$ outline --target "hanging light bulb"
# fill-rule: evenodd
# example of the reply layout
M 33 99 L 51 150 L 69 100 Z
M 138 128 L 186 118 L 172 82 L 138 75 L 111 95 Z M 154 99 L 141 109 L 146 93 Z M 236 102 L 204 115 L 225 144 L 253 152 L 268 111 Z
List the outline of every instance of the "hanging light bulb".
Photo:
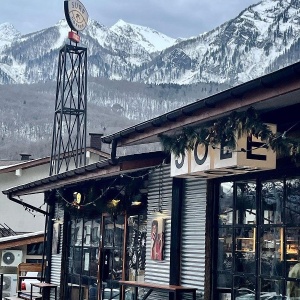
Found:
M 74 192 L 73 194 L 74 200 L 78 205 L 81 203 L 81 194 L 78 192 Z
M 112 206 L 116 207 L 120 201 L 119 199 L 115 199 L 111 200 L 111 202 Z

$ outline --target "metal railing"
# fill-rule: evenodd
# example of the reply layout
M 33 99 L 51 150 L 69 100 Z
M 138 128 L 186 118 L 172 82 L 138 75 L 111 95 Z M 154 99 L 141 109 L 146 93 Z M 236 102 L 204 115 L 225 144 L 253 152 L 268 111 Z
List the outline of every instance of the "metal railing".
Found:
M 15 232 L 6 224 L 5 223 L 3 224 L 0 223 L 0 237 L 6 237 L 16 235 L 16 232 Z

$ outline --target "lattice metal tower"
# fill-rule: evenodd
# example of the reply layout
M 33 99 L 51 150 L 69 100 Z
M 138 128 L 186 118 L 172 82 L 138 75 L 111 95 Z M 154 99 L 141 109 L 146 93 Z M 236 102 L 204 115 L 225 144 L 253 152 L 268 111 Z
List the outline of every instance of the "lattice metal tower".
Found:
M 87 49 L 85 48 L 67 44 L 60 50 L 59 57 L 57 78 L 56 97 L 52 143 L 50 170 L 50 175 L 54 175 L 73 168 L 82 166 L 86 164 L 86 134 L 87 90 Z

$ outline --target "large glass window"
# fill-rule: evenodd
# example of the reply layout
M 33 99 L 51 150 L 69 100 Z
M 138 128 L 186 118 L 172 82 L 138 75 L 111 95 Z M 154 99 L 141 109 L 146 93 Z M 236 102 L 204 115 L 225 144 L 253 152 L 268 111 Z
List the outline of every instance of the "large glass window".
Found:
M 83 299 L 96 300 L 98 291 L 98 266 L 100 233 L 101 219 L 96 219 L 72 218 L 70 229 L 71 233 L 68 260 L 68 274 L 67 279 L 68 283 L 67 294 L 67 299 L 79 300 Z
M 102 299 L 118 299 L 119 295 L 119 285 L 118 281 L 122 279 L 123 269 L 123 250 L 125 222 L 125 218 L 122 214 L 115 217 L 108 215 L 103 217 L 103 230 L 102 249 L 101 247 L 102 254 L 101 271 Z
M 300 299 L 300 241 L 300 177 L 286 179 L 270 180 L 251 180 L 224 182 L 220 184 L 218 207 L 218 239 L 217 262 L 215 276 L 217 299 L 243 300 L 252 299 Z
M 147 219 L 146 214 L 135 214 L 137 215 L 132 215 L 128 217 L 128 226 L 127 249 L 127 256 L 126 260 L 127 264 L 126 269 L 126 280 L 137 281 L 144 281 L 145 270 L 146 248 Z

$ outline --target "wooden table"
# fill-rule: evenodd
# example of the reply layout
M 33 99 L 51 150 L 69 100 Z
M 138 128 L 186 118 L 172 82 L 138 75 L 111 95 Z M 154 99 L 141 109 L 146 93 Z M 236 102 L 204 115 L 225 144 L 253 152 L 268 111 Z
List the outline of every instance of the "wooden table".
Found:
M 33 287 L 38 287 L 41 291 L 42 289 L 43 300 L 44 300 L 44 292 L 48 290 L 50 292 L 51 289 L 54 289 L 55 295 L 55 300 L 57 300 L 57 285 L 55 284 L 40 282 L 36 282 L 38 283 L 31 283 L 30 298 L 31 299 L 33 299 Z
M 174 300 L 178 300 L 180 295 L 184 293 L 191 293 L 193 298 L 191 299 L 196 300 L 196 288 L 187 287 L 174 285 L 168 285 L 152 283 L 148 282 L 126 281 L 121 280 L 120 282 L 119 280 L 120 288 L 120 295 L 119 299 L 121 300 L 122 298 L 122 286 L 127 286 L 134 287 L 135 291 L 134 299 L 137 300 L 138 298 L 138 289 L 140 288 L 144 288 L 148 289 L 147 293 L 143 296 L 142 300 L 144 300 L 148 298 L 148 297 L 154 290 L 159 291 L 165 291 L 174 295 Z

